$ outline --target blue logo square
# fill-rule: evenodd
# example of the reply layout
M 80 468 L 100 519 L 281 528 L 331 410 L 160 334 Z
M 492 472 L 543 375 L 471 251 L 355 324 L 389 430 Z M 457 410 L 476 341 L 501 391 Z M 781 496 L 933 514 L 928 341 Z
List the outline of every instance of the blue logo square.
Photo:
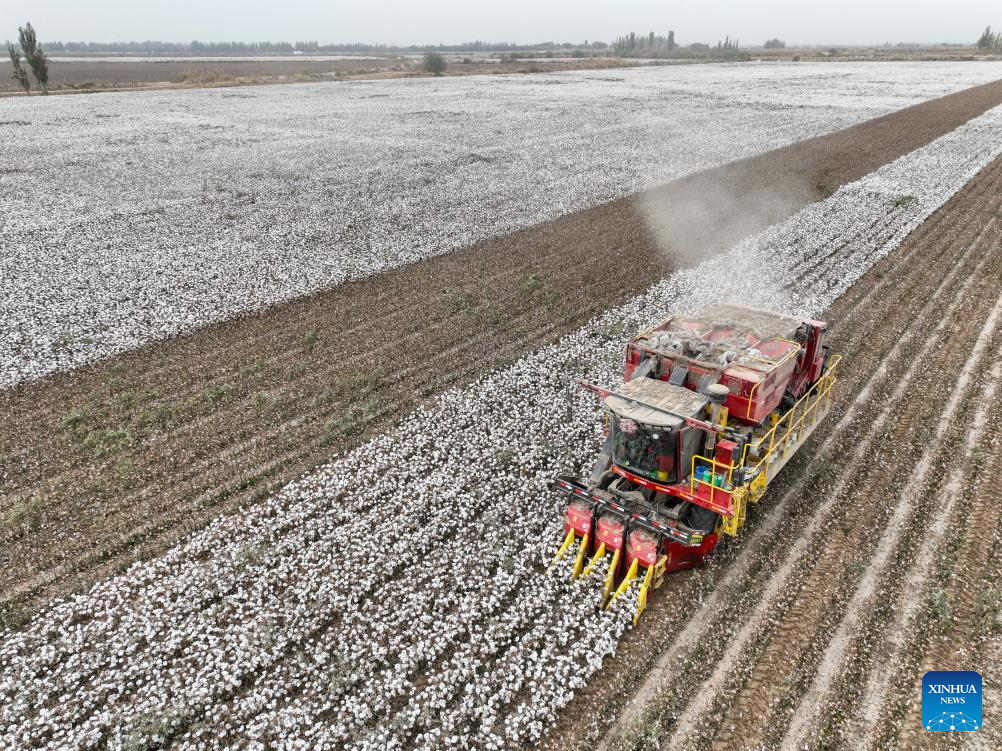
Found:
M 982 727 L 982 676 L 976 671 L 929 671 L 923 677 L 922 708 L 922 722 L 925 729 L 931 731 L 975 731 Z

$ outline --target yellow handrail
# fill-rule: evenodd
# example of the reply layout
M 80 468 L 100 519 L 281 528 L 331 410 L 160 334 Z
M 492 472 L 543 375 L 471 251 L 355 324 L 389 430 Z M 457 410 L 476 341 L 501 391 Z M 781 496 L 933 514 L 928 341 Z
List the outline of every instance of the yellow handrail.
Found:
M 691 458 L 690 477 L 690 493 L 694 495 L 696 485 L 702 484 L 710 486 L 710 502 L 713 503 L 714 497 L 714 493 L 717 487 L 712 481 L 716 476 L 718 467 L 722 470 L 726 470 L 726 486 L 732 486 L 733 471 L 736 466 L 732 463 L 726 464 L 711 458 L 696 454 Z M 709 464 L 712 468 L 711 480 L 709 482 L 696 478 L 695 468 L 697 460 Z
M 712 482 L 718 470 L 726 470 L 726 485 L 732 487 L 733 470 L 739 466 L 752 471 L 748 474 L 756 474 L 772 456 L 777 447 L 776 437 L 779 428 L 786 427 L 781 442 L 783 459 L 787 458 L 792 437 L 810 420 L 810 424 L 815 423 L 822 402 L 829 403 L 832 388 L 837 381 L 836 372 L 842 356 L 834 355 L 831 359 L 828 368 L 815 385 L 796 402 L 791 409 L 774 421 L 769 431 L 756 440 L 745 444 L 739 464 L 726 464 L 711 458 L 698 455 L 692 457 L 690 471 L 690 493 L 695 494 L 697 485 L 702 484 L 710 486 L 710 500 L 712 504 L 717 486 Z M 697 460 L 711 466 L 712 474 L 709 482 L 696 478 L 695 468 Z M 749 451 L 757 451 L 761 457 L 752 464 L 747 463 Z M 760 450 L 768 440 L 768 449 L 763 455 Z
M 842 356 L 836 355 L 831 358 L 829 367 L 818 383 L 796 402 L 792 408 L 774 422 L 769 431 L 758 439 L 745 445 L 742 454 L 740 466 L 753 470 L 759 469 L 773 454 L 777 432 L 782 425 L 786 424 L 786 433 L 784 437 L 784 453 L 788 446 L 790 435 L 802 426 L 807 419 L 807 415 L 813 413 L 812 423 L 816 420 L 821 400 L 830 401 L 831 390 L 837 380 L 836 371 Z M 753 464 L 748 463 L 748 451 L 758 451 L 767 440 L 769 442 L 768 451 L 761 455 L 760 459 Z M 798 420 L 793 420 L 801 405 L 813 401 L 803 412 Z

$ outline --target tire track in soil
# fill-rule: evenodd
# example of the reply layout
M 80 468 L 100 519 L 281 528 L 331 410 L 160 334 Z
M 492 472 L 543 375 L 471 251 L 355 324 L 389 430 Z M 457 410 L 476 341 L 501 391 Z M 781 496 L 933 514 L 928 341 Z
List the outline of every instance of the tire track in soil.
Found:
M 871 559 L 845 611 L 841 614 L 839 627 L 830 638 L 814 681 L 793 714 L 781 747 L 785 751 L 794 751 L 809 740 L 813 746 L 816 736 L 808 737 L 819 719 L 819 714 L 841 673 L 841 664 L 863 635 L 861 627 L 867 608 L 874 604 L 877 589 L 882 586 L 893 592 L 909 568 L 903 566 L 888 568 L 894 552 L 905 543 L 908 532 L 924 533 L 929 516 L 934 514 L 941 495 L 949 495 L 944 473 L 933 474 L 934 470 L 947 466 L 956 453 L 953 447 L 962 444 L 967 423 L 957 416 L 974 410 L 978 384 L 972 382 L 975 369 L 980 366 L 1002 315 L 1002 298 L 998 297 L 995 282 L 1002 275 L 996 244 L 984 256 L 996 261 L 988 274 L 989 284 L 981 298 L 990 301 L 995 297 L 995 303 L 982 325 L 969 330 L 977 336 L 937 425 L 903 491 L 898 494 L 897 504 Z M 894 480 L 886 485 L 886 493 L 868 493 L 871 499 L 892 498 L 899 483 L 893 473 L 881 472 Z M 965 352 L 959 336 L 950 340 L 954 352 Z M 982 321 L 979 317 L 970 320 L 974 323 Z
M 951 478 L 956 484 L 957 509 L 940 537 L 946 541 L 935 551 L 936 571 L 918 581 L 898 622 L 913 618 L 894 644 L 900 654 L 900 660 L 887 660 L 887 674 L 880 674 L 881 664 L 869 670 L 871 693 L 868 697 L 874 725 L 863 725 L 865 748 L 901 747 L 906 748 L 959 747 L 960 739 L 942 733 L 930 734 L 921 728 L 921 704 L 916 693 L 923 674 L 929 670 L 976 669 L 984 674 L 986 686 L 984 715 L 988 718 L 988 687 L 996 679 L 998 667 L 987 659 L 994 649 L 997 654 L 1000 629 L 999 603 L 991 601 L 990 593 L 999 593 L 999 541 L 1002 530 L 1002 507 L 998 502 L 997 489 L 990 480 L 1002 470 L 1002 452 L 996 435 L 990 432 L 975 446 L 963 468 L 956 468 Z M 981 406 L 988 414 L 981 427 L 998 425 L 1002 417 L 1002 401 L 987 393 Z M 1002 736 L 997 724 L 990 722 L 975 738 L 987 748 L 1000 747 Z M 939 614 L 931 605 L 933 592 L 945 597 L 945 609 Z M 988 381 L 997 380 L 1002 363 L 998 359 Z
M 912 586 L 906 582 L 899 585 L 896 577 L 882 585 L 878 597 L 881 603 L 871 611 L 862 635 L 857 641 L 861 643 L 856 654 L 848 656 L 846 662 L 852 667 L 840 681 L 845 693 L 840 702 L 829 709 L 828 717 L 841 717 L 845 726 L 851 726 L 861 704 L 868 713 L 879 711 L 879 707 L 869 708 L 870 703 L 858 689 L 860 682 L 869 678 L 872 697 L 874 683 L 887 685 L 888 679 L 869 663 L 863 668 L 852 663 L 864 660 L 882 663 L 889 671 L 896 659 L 891 655 L 899 650 L 906 636 L 896 625 L 887 623 L 893 615 L 898 625 L 906 620 L 921 599 L 912 594 Z M 914 535 L 900 546 L 894 557 L 894 571 L 907 571 L 909 582 L 921 582 L 922 558 L 931 559 L 937 540 L 942 539 L 945 525 L 953 507 L 948 499 L 946 507 L 940 506 L 932 518 L 926 536 Z M 1001 238 L 998 225 L 993 226 L 999 216 L 998 175 L 992 184 L 985 180 L 987 190 L 966 203 L 972 204 L 973 211 L 965 215 L 958 211 L 946 212 L 951 224 L 961 228 L 968 225 L 983 226 L 993 237 L 993 245 L 986 253 L 997 257 Z M 963 461 L 948 471 L 943 469 L 942 474 L 947 476 L 942 492 L 949 498 L 955 494 L 953 484 L 968 464 L 971 438 L 967 435 L 962 442 L 965 447 Z M 967 505 L 961 498 L 951 524 L 964 534 L 948 534 L 947 539 L 964 539 L 967 527 Z M 862 732 L 849 733 L 848 748 L 859 748 Z M 984 417 L 983 402 L 974 411 L 972 422 L 975 426 Z M 872 731 L 876 719 L 872 714 L 860 724 Z M 908 685 L 909 698 L 913 697 L 915 682 Z M 904 603 L 894 603 L 895 598 L 906 598 Z M 828 721 L 828 726 L 838 726 L 838 721 Z M 1002 404 L 995 406 L 995 412 L 1002 412 Z M 886 742 L 877 747 L 886 747 Z M 990 455 L 990 447 L 985 451 Z
M 742 713 L 752 718 L 759 717 L 761 721 L 756 730 L 770 729 L 783 721 L 770 716 L 767 711 L 769 707 L 780 702 L 787 703 L 795 700 L 795 694 L 787 690 L 779 696 L 770 696 L 768 688 L 770 684 L 769 676 L 779 674 L 783 665 L 792 659 L 799 662 L 797 647 L 800 643 L 806 647 L 826 642 L 827 637 L 819 632 L 812 633 L 801 629 L 796 636 L 788 634 L 788 624 L 784 623 L 780 630 L 779 636 L 775 638 L 766 653 L 770 661 L 763 660 L 756 666 L 750 686 L 742 691 L 738 699 L 744 698 L 744 705 L 731 708 L 731 715 Z M 880 499 L 897 497 L 898 489 L 894 482 L 881 485 L 867 478 L 862 484 L 860 498 Z M 866 546 L 859 539 L 849 541 L 848 548 L 856 551 L 849 565 L 854 568 L 861 566 L 860 550 L 870 550 L 872 545 Z M 804 588 L 819 600 L 835 596 L 826 594 L 824 586 L 819 582 Z M 903 452 L 901 436 L 910 433 L 898 426 L 892 438 L 896 453 Z M 826 628 L 835 628 L 842 618 L 842 613 L 829 607 L 825 611 L 835 618 Z M 879 454 L 872 458 L 871 464 L 886 467 L 895 459 L 883 460 Z M 927 447 L 925 443 L 913 444 L 909 452 L 917 454 Z M 766 684 L 767 688 L 757 691 L 760 682 Z M 739 732 L 747 733 L 748 728 L 739 726 Z M 980 253 L 982 249 L 981 244 L 974 244 Z M 923 355 L 917 355 L 916 360 L 924 360 Z M 861 532 L 857 529 L 854 538 L 858 538 Z M 846 468 L 846 472 L 854 472 L 855 468 Z M 867 569 L 865 577 L 871 572 Z M 804 673 L 802 667 L 799 672 Z M 892 523 L 891 527 L 898 526 Z
M 879 606 L 872 612 L 880 612 L 884 599 L 892 597 L 898 591 L 896 575 L 885 579 L 880 594 Z M 896 574 L 900 570 L 905 570 L 918 551 L 909 549 L 903 556 L 900 551 L 895 554 L 894 564 L 897 568 L 892 569 L 892 574 Z M 880 637 L 881 632 L 868 627 L 866 635 L 858 638 L 855 642 L 864 648 L 858 651 L 869 650 L 871 636 L 874 640 Z M 838 720 L 831 720 L 832 714 L 828 711 L 825 715 L 828 729 L 833 727 L 838 728 L 839 724 Z M 850 678 L 840 681 L 843 687 L 848 683 L 850 687 L 854 685 L 853 681 L 858 679 L 855 674 Z M 822 744 L 828 744 L 833 741 L 826 736 L 821 740 Z M 776 724 L 777 728 L 785 720 L 781 717 Z M 857 747 L 854 739 L 848 747 Z M 845 717 L 847 723 L 852 717 Z M 907 538 L 904 543 L 911 542 Z M 775 740 L 774 736 L 769 743 Z M 837 619 L 833 625 L 837 625 Z M 855 657 L 852 653 L 849 657 Z M 923 532 L 925 527 L 920 528 Z
M 937 639 L 944 628 L 939 616 L 931 616 L 928 597 L 932 587 L 942 576 L 938 573 L 923 581 L 934 553 L 948 556 L 952 546 L 949 541 L 943 545 L 946 522 L 950 520 L 961 541 L 967 533 L 963 496 L 958 494 L 969 459 L 965 445 L 965 457 L 961 465 L 942 469 L 945 480 L 941 493 L 947 498 L 945 505 L 931 511 L 928 525 L 910 528 L 903 543 L 895 552 L 891 566 L 908 574 L 903 584 L 897 577 L 880 588 L 875 607 L 869 612 L 852 651 L 846 656 L 834 695 L 826 701 L 821 712 L 824 719 L 817 732 L 819 746 L 833 748 L 957 747 L 959 739 L 941 733 L 929 734 L 919 728 L 920 716 L 902 724 L 902 716 L 913 703 L 916 713 L 921 712 L 916 698 L 921 681 L 917 660 L 906 654 L 920 642 Z M 976 740 L 991 748 L 997 748 L 1001 739 L 989 729 L 976 735 Z M 882 691 L 874 699 L 880 703 L 870 706 L 864 684 L 869 692 L 875 684 Z M 973 406 L 975 421 L 984 413 L 985 402 Z M 902 745 L 898 735 L 903 728 L 911 737 Z M 987 385 L 990 391 L 998 386 L 997 378 Z M 922 558 L 926 558 L 926 570 L 918 569 Z M 909 590 L 904 587 L 914 580 L 917 589 Z M 859 718 L 860 710 L 876 719 Z M 1002 337 L 996 332 L 996 346 L 1002 342 Z M 894 600 L 901 597 L 907 598 L 903 604 Z M 914 622 L 902 625 L 910 616 Z M 929 545 L 940 548 L 929 552 Z M 992 444 L 990 436 L 984 443 Z M 886 668 L 888 675 L 879 673 Z
M 218 514 L 252 503 L 335 454 L 382 430 L 430 395 L 465 382 L 498 363 L 499 349 L 515 357 L 554 338 L 643 290 L 677 264 L 665 260 L 645 225 L 637 199 L 626 199 L 276 308 L 0 394 L 0 495 L 5 513 L 17 502 L 41 504 L 41 528 L 29 534 L 4 533 L 0 557 L 0 617 L 15 626 L 50 596 L 75 591 L 139 558 L 155 554 Z M 742 185 L 743 193 L 714 207 L 720 214 L 675 230 L 689 254 L 673 251 L 677 259 L 714 253 L 953 128 L 1002 101 L 1002 81 L 924 103 L 852 128 L 689 177 L 646 196 L 671 212 L 718 183 Z M 329 430 L 327 423 L 349 412 L 361 391 L 373 411 L 356 414 L 342 429 Z M 289 426 L 253 451 L 234 450 L 283 421 Z M 466 358 L 455 358 L 443 373 L 435 356 L 451 345 L 467 348 Z M 456 290 L 474 291 L 473 316 L 455 310 Z M 507 326 L 528 311 L 528 334 L 511 335 Z M 413 352 L 398 352 L 391 343 L 405 337 L 425 345 Z M 85 444 L 94 438 L 121 442 L 103 453 Z M 233 388 L 216 403 L 205 396 L 227 385 Z M 63 421 L 83 414 L 81 429 L 66 429 Z M 415 369 L 409 378 L 396 378 L 403 361 Z M 312 330 L 318 333 L 312 345 L 303 340 Z M 434 334 L 452 330 L 447 343 Z M 204 470 L 193 475 L 189 469 L 200 462 Z
M 947 503 L 933 521 L 918 551 L 912 551 L 915 561 L 896 599 L 892 622 L 868 623 L 867 634 L 874 634 L 874 647 L 868 651 L 866 664 L 855 669 L 852 673 L 867 675 L 866 688 L 854 703 L 863 709 L 863 716 L 850 725 L 854 744 L 863 749 L 880 749 L 897 740 L 887 732 L 888 728 L 911 726 L 898 723 L 905 709 L 899 695 L 890 700 L 896 686 L 903 689 L 909 704 L 922 677 L 903 665 L 904 651 L 943 629 L 922 611 L 940 574 L 931 575 L 931 567 L 936 558 L 950 557 L 945 541 L 953 548 L 959 539 L 963 548 L 951 572 L 960 572 L 954 579 L 957 589 L 950 588 L 951 638 L 945 650 L 955 665 L 967 663 L 962 655 L 975 651 L 980 630 L 975 623 L 975 591 L 985 592 L 984 578 L 992 546 L 984 544 L 983 530 L 995 530 L 1002 519 L 1002 509 L 983 480 L 996 474 L 1002 467 L 1002 452 L 997 449 L 995 438 L 985 428 L 1002 420 L 1002 402 L 996 399 L 1002 374 L 1002 359 L 998 359 L 989 374 L 963 448 L 963 462 L 952 468 L 945 486 Z M 850 703 L 844 698 L 831 713 L 847 717 Z M 923 673 L 932 664 L 946 670 L 950 660 L 927 660 Z M 997 344 L 1002 344 L 1002 337 L 996 334 Z M 937 644 L 937 651 L 943 653 L 943 645 Z M 980 463 L 974 458 L 989 457 Z
M 941 281 L 944 275 L 936 264 L 946 263 L 947 270 L 954 261 L 941 254 L 934 256 L 929 263 L 913 264 L 913 256 L 928 249 L 930 236 L 937 239 L 948 224 L 942 218 L 964 211 L 971 197 L 987 192 L 985 174 L 997 171 L 997 165 L 985 171 L 925 224 L 887 259 L 876 267 L 845 296 L 834 305 L 829 318 L 837 323 L 835 330 L 839 347 L 852 355 L 851 368 L 863 378 L 870 367 L 875 375 L 888 372 L 880 358 L 899 341 L 900 334 L 916 324 L 907 316 L 899 315 L 929 283 L 913 284 L 916 269 L 933 269 L 927 277 Z M 592 685 L 578 696 L 548 741 L 548 748 L 590 747 L 590 740 L 623 702 L 622 693 L 636 687 L 655 650 L 639 646 L 639 638 L 655 642 L 663 638 L 672 639 L 686 619 L 678 613 L 684 604 L 671 608 L 667 629 L 656 628 L 653 634 L 647 630 L 653 614 L 656 620 L 665 618 L 663 611 L 646 614 L 642 627 L 629 635 L 609 667 L 602 672 L 615 688 L 608 690 Z M 681 707 L 692 694 L 696 683 L 689 678 L 694 670 L 698 675 L 702 669 L 697 658 L 685 659 L 676 640 L 672 645 L 681 656 L 676 662 L 676 670 L 663 690 L 672 694 Z M 862 352 L 857 353 L 842 345 L 841 336 L 853 333 L 863 342 Z M 858 326 L 848 327 L 847 309 L 862 309 L 863 319 Z M 733 619 L 740 620 L 741 615 L 729 601 L 726 613 Z M 727 628 L 722 631 L 701 623 L 707 632 L 726 638 Z M 623 684 L 614 680 L 617 672 L 632 673 Z M 719 592 L 710 583 L 710 605 L 718 606 L 714 599 Z M 702 649 L 698 656 L 712 661 L 713 650 Z M 888 300 L 891 314 L 899 307 L 897 316 L 888 314 L 880 305 Z M 671 717 L 679 709 L 668 706 L 661 714 Z M 749 600 L 758 594 L 753 581 L 747 585 L 751 592 Z M 795 523 L 796 507 L 788 512 L 788 520 Z M 887 288 L 893 289 L 899 297 L 888 297 Z M 877 359 L 868 365 L 861 361 L 869 357 Z M 632 710 L 635 717 L 642 713 L 642 707 Z M 579 721 L 583 713 L 592 723 Z M 798 468 L 792 467 L 791 476 L 796 476 Z M 712 573 L 712 562 L 709 570 L 700 573 Z M 672 704 L 667 699 L 660 704 Z M 814 452 L 809 445 L 807 453 Z M 901 270 L 905 278 L 898 277 Z M 664 658 L 672 656 L 671 650 Z
M 878 503 L 863 503 L 861 498 L 894 498 L 897 478 L 881 469 L 895 459 L 901 437 L 907 436 L 909 453 L 922 450 L 925 437 L 921 411 L 911 404 L 913 390 L 933 387 L 930 375 L 963 351 L 963 341 L 952 340 L 953 347 L 934 351 L 934 334 L 919 353 L 862 439 L 850 461 L 844 462 L 834 487 L 825 489 L 824 500 L 807 528 L 802 528 L 782 567 L 774 573 L 754 612 L 745 618 L 728 651 L 680 719 L 673 738 L 680 745 L 705 742 L 718 712 L 727 711 L 718 723 L 717 740 L 725 748 L 737 742 L 755 748 L 774 726 L 776 709 L 787 707 L 788 682 L 776 680 L 776 676 L 789 676 L 791 663 L 797 665 L 795 676 L 803 676 L 814 668 L 813 644 L 827 633 L 827 624 L 838 620 L 861 576 L 853 571 L 854 562 L 867 559 L 880 542 L 871 531 L 888 526 L 885 508 Z M 957 296 L 950 298 L 941 293 L 953 291 L 953 280 L 948 275 L 932 298 L 950 300 L 935 333 L 943 332 L 952 316 L 963 311 L 960 300 L 975 284 L 962 285 Z M 967 260 L 980 248 L 972 243 L 961 260 Z M 887 440 L 889 424 L 897 437 Z M 985 280 L 972 274 L 967 281 Z M 820 538 L 808 552 L 815 534 Z

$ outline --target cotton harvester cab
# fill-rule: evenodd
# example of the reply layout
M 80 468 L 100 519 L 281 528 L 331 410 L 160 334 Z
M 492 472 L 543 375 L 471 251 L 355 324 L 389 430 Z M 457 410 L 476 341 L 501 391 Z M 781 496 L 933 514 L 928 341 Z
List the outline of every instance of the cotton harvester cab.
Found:
M 671 317 L 632 339 L 626 349 L 624 382 L 612 391 L 583 383 L 605 400 L 605 441 L 586 482 L 562 475 L 551 484 L 569 497 L 564 520 L 564 540 L 553 562 L 573 553 L 572 577 L 602 575 L 603 604 L 607 605 L 637 584 L 639 588 L 635 621 L 645 608 L 649 592 L 662 586 L 667 573 L 699 565 L 714 549 L 721 535 L 736 536 L 744 523 L 747 505 L 760 499 L 771 480 L 804 443 L 826 415 L 839 357 L 831 355 L 824 341 L 826 323 L 733 305 L 716 305 L 693 317 Z

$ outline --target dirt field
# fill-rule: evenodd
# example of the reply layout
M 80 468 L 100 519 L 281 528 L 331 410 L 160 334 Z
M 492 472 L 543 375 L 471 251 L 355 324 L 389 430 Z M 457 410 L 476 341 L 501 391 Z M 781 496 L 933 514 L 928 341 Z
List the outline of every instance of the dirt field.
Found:
M 244 85 L 355 79 L 388 78 L 429 75 L 423 72 L 420 56 L 402 56 L 345 58 L 324 60 L 283 57 L 250 60 L 238 59 L 187 60 L 177 59 L 122 60 L 50 59 L 50 92 L 67 93 L 115 90 L 140 90 L 166 88 L 197 88 L 209 86 Z M 607 58 L 506 60 L 473 58 L 449 55 L 447 75 L 464 75 L 598 69 L 635 66 L 637 61 Z M 10 62 L 3 60 L 0 64 L 0 95 L 20 93 L 17 83 L 12 79 Z
M 990 481 L 1002 461 L 1002 451 L 991 427 L 1002 417 L 1002 402 L 998 398 L 1002 313 L 998 282 L 1002 275 L 1002 160 L 997 160 L 828 310 L 835 347 L 845 355 L 836 405 L 827 428 L 796 459 L 749 517 L 749 533 L 702 570 L 676 577 L 593 683 L 574 699 L 546 748 L 605 748 L 959 748 L 963 739 L 919 730 L 921 675 L 930 669 L 980 669 L 986 676 L 986 697 L 1000 691 L 985 666 L 1000 647 L 999 570 L 1001 510 Z M 987 727 L 972 741 L 987 749 L 1002 745 L 999 729 Z
M 0 430 L 0 474 L 3 515 L 0 596 L 5 622 L 17 624 L 49 596 L 75 591 L 139 558 L 155 554 L 214 515 L 255 502 L 338 451 L 380 431 L 427 397 L 554 339 L 601 311 L 638 293 L 673 267 L 717 251 L 951 129 L 1002 100 L 1002 83 L 976 88 L 681 181 L 642 199 L 672 216 L 722 182 L 744 186 L 743 192 L 714 201 L 714 211 L 687 225 L 671 227 L 678 246 L 668 260 L 659 255 L 634 200 L 617 202 L 363 281 L 0 395 L 5 420 Z M 631 275 L 608 273 L 613 268 L 632 268 Z
M 278 77 L 288 77 L 294 80 L 312 80 L 384 70 L 401 64 L 394 59 L 361 59 L 301 60 L 291 57 L 252 61 L 236 60 L 189 61 L 173 59 L 168 60 L 130 61 L 101 60 L 68 62 L 54 56 L 50 61 L 50 90 L 57 91 L 65 89 L 137 88 L 156 84 L 205 83 L 229 81 L 252 82 L 256 79 L 266 80 Z M 9 60 L 0 63 L 0 91 L 17 91 L 17 84 L 11 78 L 11 70 Z
M 114 90 L 136 90 L 286 83 L 328 80 L 391 78 L 424 75 L 419 54 L 343 57 L 333 56 L 329 60 L 289 57 L 242 59 L 185 60 L 176 58 L 121 59 L 54 56 L 50 58 L 50 91 L 54 93 L 81 93 Z M 610 57 L 571 58 L 565 53 L 549 58 L 538 52 L 530 57 L 507 59 L 502 54 L 472 55 L 449 53 L 447 76 L 507 73 L 529 73 L 630 67 L 643 64 L 680 65 L 716 63 L 713 59 L 644 60 Z M 765 61 L 815 62 L 957 61 L 994 60 L 999 56 L 983 55 L 976 47 L 936 46 L 924 48 L 790 48 L 778 50 L 749 49 L 750 59 Z M 0 95 L 20 94 L 8 61 L 0 59 Z

